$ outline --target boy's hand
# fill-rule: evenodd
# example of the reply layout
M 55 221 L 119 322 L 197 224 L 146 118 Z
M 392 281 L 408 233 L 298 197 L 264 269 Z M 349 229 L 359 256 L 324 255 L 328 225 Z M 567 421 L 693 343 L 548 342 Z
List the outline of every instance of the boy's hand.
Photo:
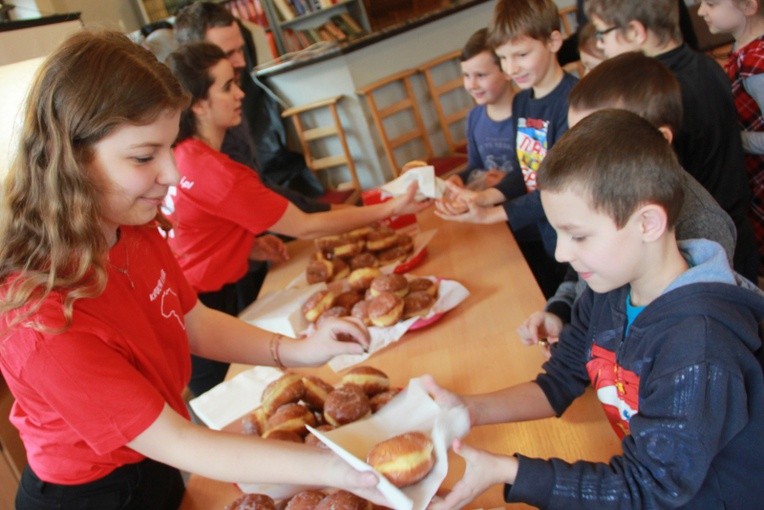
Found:
M 464 183 L 462 179 L 459 175 L 455 174 L 447 178 L 446 181 L 447 183 L 451 183 L 456 186 L 460 188 L 464 188 L 465 187 Z
M 450 221 L 478 224 L 490 224 L 502 222 L 507 220 L 505 210 L 500 206 L 485 207 L 474 204 L 476 203 L 467 202 L 467 210 L 458 214 L 450 214 L 446 211 L 436 207 L 435 214 L 442 219 Z
M 483 187 L 488 188 L 496 186 L 507 174 L 506 173 L 496 169 L 491 169 L 486 172 Z
M 282 262 L 289 259 L 288 249 L 281 239 L 275 236 L 269 234 L 256 237 L 249 255 L 249 260 L 278 262 Z
M 551 355 L 550 345 L 558 341 L 563 325 L 562 320 L 555 315 L 544 311 L 538 311 L 533 313 L 517 328 L 517 332 L 520 337 L 521 342 L 526 345 L 531 345 L 538 344 L 542 346 L 545 355 L 548 360 Z
M 444 498 L 434 497 L 427 510 L 438 510 L 459 509 L 466 506 L 491 486 L 500 483 L 513 483 L 516 477 L 518 464 L 516 458 L 497 455 L 481 450 L 475 449 L 465 445 L 458 439 L 453 442 L 453 450 L 466 461 L 466 468 L 463 478 L 455 485 L 450 493 Z

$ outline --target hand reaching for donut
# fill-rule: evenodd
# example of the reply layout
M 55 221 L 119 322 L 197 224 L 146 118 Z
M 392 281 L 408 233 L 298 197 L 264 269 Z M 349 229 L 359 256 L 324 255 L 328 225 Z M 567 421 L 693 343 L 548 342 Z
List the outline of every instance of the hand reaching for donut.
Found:
M 427 510 L 443 510 L 463 508 L 493 485 L 500 483 L 514 483 L 517 474 L 518 462 L 516 457 L 496 455 L 485 451 L 472 448 L 464 444 L 458 439 L 453 442 L 453 450 L 465 460 L 466 466 L 464 476 L 445 497 L 434 497 Z
M 255 238 L 254 243 L 249 255 L 250 260 L 262 261 L 281 262 L 285 261 L 289 259 L 289 255 L 287 247 L 278 237 L 269 234 L 261 236 Z
M 458 407 L 464 407 L 468 410 L 470 421 L 470 426 L 475 423 L 473 414 L 467 403 L 463 398 L 456 394 L 439 386 L 432 376 L 428 374 L 421 376 L 421 381 L 425 389 L 433 398 L 438 405 L 444 409 L 450 409 Z
M 390 201 L 392 209 L 391 210 L 391 215 L 416 214 L 431 206 L 433 201 L 429 199 L 417 201 L 415 197 L 418 190 L 418 182 L 412 182 L 407 189 L 406 193 L 394 198 Z
M 325 363 L 335 356 L 341 354 L 359 354 L 367 351 L 370 343 L 370 336 L 366 327 L 357 319 L 349 317 L 341 318 L 327 318 L 307 340 L 283 345 L 282 349 L 291 348 L 300 350 L 294 353 L 301 361 L 300 365 L 315 366 Z

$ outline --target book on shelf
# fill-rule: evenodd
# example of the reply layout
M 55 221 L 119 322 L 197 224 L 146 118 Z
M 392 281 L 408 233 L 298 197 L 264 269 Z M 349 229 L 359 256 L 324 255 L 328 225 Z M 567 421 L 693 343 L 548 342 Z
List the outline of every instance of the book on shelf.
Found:
M 281 17 L 284 21 L 288 21 L 293 19 L 296 17 L 296 13 L 294 12 L 293 7 L 289 4 L 287 0 L 273 0 L 274 3 Z
M 339 41 L 343 41 L 347 39 L 349 34 L 347 34 L 340 29 L 332 20 L 327 20 L 321 27 L 325 27 L 335 40 Z
M 355 27 L 347 23 L 346 20 L 339 15 L 335 15 L 329 19 L 341 30 L 350 37 L 353 37 L 364 34 L 364 30 L 357 30 L 362 28 L 356 24 Z
M 323 8 L 331 7 L 337 2 L 333 2 L 332 0 L 319 0 L 319 3 L 322 9 Z
M 300 0 L 287 0 L 291 5 L 293 10 L 297 16 L 305 15 L 304 14 L 308 11 L 306 11 L 304 6 Z
M 356 33 L 361 34 L 365 33 L 364 29 L 355 19 L 349 12 L 343 12 L 338 15 L 348 24 L 351 29 L 355 31 Z

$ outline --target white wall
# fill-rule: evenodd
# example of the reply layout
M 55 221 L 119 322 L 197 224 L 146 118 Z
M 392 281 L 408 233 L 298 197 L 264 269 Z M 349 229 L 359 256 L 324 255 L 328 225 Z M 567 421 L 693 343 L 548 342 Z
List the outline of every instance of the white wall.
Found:
M 13 4 L 17 7 L 12 12 L 12 18 L 17 20 L 38 18 L 55 14 L 63 14 L 73 12 L 80 12 L 82 20 L 85 26 L 92 27 L 108 28 L 128 32 L 138 29 L 143 23 L 136 2 L 140 0 L 13 0 Z

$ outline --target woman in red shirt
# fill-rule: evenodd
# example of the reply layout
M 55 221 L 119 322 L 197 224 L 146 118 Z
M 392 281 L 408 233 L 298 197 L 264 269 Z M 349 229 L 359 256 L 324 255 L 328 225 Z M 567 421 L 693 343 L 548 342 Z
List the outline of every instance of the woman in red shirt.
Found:
M 81 32 L 71 37 L 42 64 L 29 96 L 18 153 L 4 185 L 0 221 L 0 369 L 15 399 L 10 416 L 26 448 L 29 464 L 22 476 L 16 502 L 17 509 L 81 508 L 146 510 L 178 508 L 184 491 L 179 469 L 226 481 L 338 486 L 380 501 L 374 474 L 357 472 L 327 450 L 215 431 L 191 423 L 181 393 L 190 376 L 189 352 L 250 364 L 319 365 L 338 353 L 360 353 L 368 333 L 356 323 L 337 319 L 305 341 L 282 340 L 200 303 L 157 228 L 158 209 L 169 187 L 180 180 L 171 150 L 188 97 L 169 71 L 144 49 L 117 32 Z M 344 331 L 360 343 L 338 342 L 335 336 Z
M 219 151 L 226 131 L 241 122 L 241 102 L 244 94 L 238 86 L 233 67 L 220 48 L 210 43 L 194 43 L 180 48 L 168 57 L 167 63 L 182 85 L 192 96 L 191 105 L 182 113 L 180 131 L 174 151 L 181 179 L 171 199 L 173 229 L 169 241 L 190 284 L 199 294 L 200 300 L 209 306 L 233 315 L 240 313 L 234 284 L 246 273 L 256 236 L 266 231 L 306 239 L 345 232 L 390 216 L 417 212 L 428 206 L 427 202 L 414 202 L 415 187 L 409 194 L 375 206 L 344 208 L 320 213 L 306 214 L 278 194 L 264 186 L 255 172 Z M 228 367 L 225 363 L 194 357 L 191 390 L 197 394 L 206 391 L 223 380 Z

